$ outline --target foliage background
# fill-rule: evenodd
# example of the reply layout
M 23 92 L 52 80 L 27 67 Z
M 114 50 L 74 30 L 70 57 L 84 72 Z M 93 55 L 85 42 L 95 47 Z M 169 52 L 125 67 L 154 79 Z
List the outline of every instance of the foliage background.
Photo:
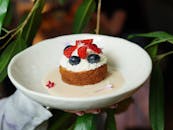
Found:
M 10 5 L 12 1 L 6 0 L 7 1 L 0 0 L 0 28 L 1 32 L 0 45 L 0 83 L 7 84 L 2 81 L 6 80 L 7 73 L 6 69 L 9 62 L 12 57 L 19 52 L 32 44 L 33 39 L 38 31 L 39 27 L 42 23 L 41 22 L 42 14 L 46 15 L 46 12 L 42 11 L 43 7 L 45 4 L 45 0 L 36 0 L 32 9 L 28 12 L 22 15 L 21 21 L 18 21 L 16 25 L 10 26 L 12 22 L 12 17 L 13 13 Z M 170 46 L 169 43 L 173 44 L 173 36 L 165 32 L 158 31 L 160 32 L 156 32 L 141 34 L 130 35 L 129 38 L 140 37 L 144 37 L 149 38 L 149 45 L 145 46 L 145 48 L 151 56 L 153 60 L 154 65 L 153 66 L 153 70 L 151 78 L 150 97 L 150 115 L 151 125 L 154 130 L 163 130 L 164 128 L 164 87 L 163 76 L 160 67 L 160 61 L 167 56 L 173 53 L 171 49 L 169 52 L 164 52 L 160 51 L 160 42 L 165 45 L 161 45 L 161 47 Z M 94 120 L 98 117 L 90 114 L 79 117 L 76 120 L 76 116 L 59 111 L 53 110 L 54 114 L 59 116 L 62 118 L 56 118 L 56 115 L 52 120 L 49 129 L 53 130 L 54 129 L 67 129 L 67 127 L 71 127 L 68 129 L 96 129 L 96 126 L 92 125 L 97 120 Z M 79 2 L 75 5 L 80 5 L 79 8 L 75 7 L 68 12 L 72 12 L 76 15 L 67 14 L 72 17 L 67 17 L 67 19 L 61 22 L 68 22 L 69 21 L 74 23 L 72 29 L 67 33 L 82 33 L 86 28 L 88 22 L 96 9 L 96 2 L 93 0 L 84 0 Z M 107 114 L 109 115 L 106 122 L 105 129 L 116 129 L 114 122 L 114 111 L 107 110 Z M 63 5 L 67 2 L 66 0 L 58 0 L 61 9 Z M 63 125 L 67 120 L 71 120 L 76 123 L 75 125 L 69 124 Z M 61 17 L 60 13 L 57 17 Z M 73 3 L 72 0 L 69 5 Z

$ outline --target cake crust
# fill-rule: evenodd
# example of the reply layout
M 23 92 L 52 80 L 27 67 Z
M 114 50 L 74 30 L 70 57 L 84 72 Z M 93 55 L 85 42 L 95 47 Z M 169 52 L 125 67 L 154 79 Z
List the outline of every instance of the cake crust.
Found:
M 94 84 L 99 82 L 105 79 L 107 75 L 107 64 L 105 64 L 93 70 L 85 71 L 77 72 L 73 72 L 68 70 L 60 65 L 59 68 L 59 70 L 61 74 L 62 80 L 66 83 L 74 85 L 81 86 L 85 85 Z

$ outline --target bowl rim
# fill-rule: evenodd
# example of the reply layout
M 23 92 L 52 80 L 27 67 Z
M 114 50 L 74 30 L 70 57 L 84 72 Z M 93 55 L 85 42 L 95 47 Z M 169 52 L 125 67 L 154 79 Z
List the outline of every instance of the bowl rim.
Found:
M 81 33 L 83 34 L 76 34 L 64 35 L 53 38 L 48 39 L 41 41 L 38 43 L 32 46 L 31 46 L 20 52 L 13 57 L 8 65 L 7 71 L 8 75 L 9 78 L 16 88 L 22 91 L 27 95 L 29 95 L 26 93 L 29 93 L 38 97 L 42 97 L 51 99 L 56 100 L 72 101 L 73 102 L 80 101 L 84 102 L 85 101 L 101 100 L 103 99 L 112 98 L 119 96 L 134 90 L 138 88 L 144 84 L 145 82 L 149 77 L 151 73 L 152 69 L 152 61 L 149 55 L 143 48 L 136 44 L 132 42 L 122 38 L 110 36 L 97 34 Z M 22 85 L 17 81 L 15 79 L 12 74 L 11 69 L 16 59 L 21 56 L 24 51 L 27 51 L 31 49 L 36 47 L 37 46 L 41 46 L 41 43 L 51 40 L 55 40 L 54 39 L 72 36 L 85 36 L 83 35 L 90 36 L 94 36 L 101 37 L 99 36 L 106 38 L 115 38 L 127 41 L 131 43 L 132 45 L 137 46 L 137 47 L 142 49 L 148 57 L 150 59 L 149 62 L 149 68 L 148 75 L 143 79 L 146 79 L 142 82 L 138 84 L 137 84 L 133 87 L 128 87 L 125 89 L 120 89 L 113 93 L 99 96 L 89 97 L 80 98 L 74 97 L 64 97 L 49 95 L 45 93 L 38 92 L 28 89 Z

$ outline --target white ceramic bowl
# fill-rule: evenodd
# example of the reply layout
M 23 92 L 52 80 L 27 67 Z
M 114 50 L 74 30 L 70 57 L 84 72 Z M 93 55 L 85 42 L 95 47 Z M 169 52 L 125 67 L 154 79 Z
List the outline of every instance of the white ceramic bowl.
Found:
M 48 106 L 54 108 L 65 110 L 82 110 L 98 108 L 104 107 L 118 102 L 130 96 L 146 81 L 149 76 L 151 72 L 152 67 L 152 63 L 150 58 L 146 51 L 137 45 L 129 41 L 119 38 L 101 35 L 87 34 L 77 34 L 73 35 L 67 35 L 58 37 L 40 42 L 40 43 L 28 48 L 20 53 L 13 57 L 8 67 L 8 75 L 13 84 L 26 95 L 31 98 L 45 106 Z M 66 43 L 73 43 L 79 39 L 89 39 L 93 38 L 95 43 L 97 43 L 109 57 L 108 57 L 111 61 L 111 65 L 116 67 L 122 74 L 125 80 L 125 82 L 122 87 L 113 93 L 101 96 L 97 96 L 86 98 L 68 98 L 57 96 L 51 96 L 43 87 L 41 82 L 44 75 L 49 72 L 53 68 L 58 67 L 59 61 Z

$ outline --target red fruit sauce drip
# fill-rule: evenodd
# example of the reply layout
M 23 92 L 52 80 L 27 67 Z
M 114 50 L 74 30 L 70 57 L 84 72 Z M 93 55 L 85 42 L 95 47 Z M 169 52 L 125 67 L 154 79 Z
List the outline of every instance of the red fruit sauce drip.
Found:
M 53 88 L 55 85 L 55 83 L 50 81 L 50 79 L 46 85 L 48 88 Z

